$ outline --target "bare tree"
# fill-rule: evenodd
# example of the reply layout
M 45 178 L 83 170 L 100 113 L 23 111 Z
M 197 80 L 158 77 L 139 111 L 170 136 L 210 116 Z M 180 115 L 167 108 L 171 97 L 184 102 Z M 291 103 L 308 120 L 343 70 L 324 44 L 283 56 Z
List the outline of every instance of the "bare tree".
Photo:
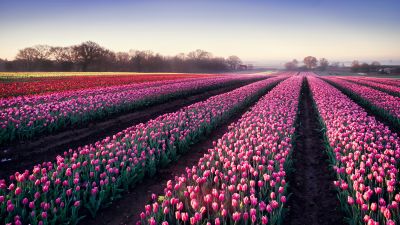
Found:
M 226 60 L 227 64 L 229 65 L 230 69 L 235 70 L 237 69 L 242 62 L 240 58 L 238 56 L 232 55 L 233 56 L 229 56 Z
M 130 57 L 129 53 L 125 52 L 117 52 L 116 55 L 116 59 L 117 63 L 122 63 L 120 64 L 128 63 L 130 58 Z
M 70 70 L 74 67 L 74 63 L 77 61 L 75 53 L 73 49 L 73 47 L 52 47 L 51 49 L 51 53 L 52 57 L 58 65 L 59 68 L 61 68 L 61 70 Z
M 4 60 L 0 58 L 0 71 L 5 71 L 5 68 L 6 60 Z
M 27 70 L 31 70 L 33 65 L 37 58 L 39 54 L 39 53 L 36 48 L 31 47 L 27 47 L 19 51 L 16 57 L 17 60 L 22 61 L 25 65 Z
M 321 58 L 319 61 L 321 71 L 322 70 L 326 70 L 328 68 L 329 64 L 328 60 L 325 58 Z
M 298 61 L 295 59 L 294 59 L 291 61 L 284 64 L 286 65 L 284 65 L 287 70 L 293 70 L 297 69 L 298 65 Z
M 381 65 L 380 62 L 376 61 L 372 61 L 374 62 L 371 62 L 370 67 L 371 71 L 378 71 Z
M 303 62 L 308 69 L 312 69 L 316 67 L 318 62 L 318 61 L 315 57 L 311 56 L 308 56 L 304 58 Z
M 199 49 L 196 50 L 188 53 L 188 58 L 197 60 L 208 59 L 212 57 L 212 54 L 206 51 Z
M 193 51 L 186 55 L 182 53 L 174 57 L 168 57 L 148 51 L 139 51 L 131 50 L 128 52 L 120 52 L 116 53 L 104 48 L 96 43 L 89 41 L 74 46 L 64 47 L 52 47 L 45 45 L 38 45 L 20 50 L 17 56 L 16 60 L 1 62 L 5 65 L 3 70 L 16 71 L 26 70 L 31 71 L 37 70 L 50 71 L 85 71 L 89 70 L 96 71 L 139 71 L 146 72 L 161 71 L 186 72 L 213 72 L 226 71 L 233 67 L 237 67 L 242 61 L 236 56 L 230 57 L 230 66 L 225 58 L 221 57 L 213 57 L 211 53 L 200 49 Z
M 77 61 L 81 64 L 83 72 L 84 71 L 86 71 L 89 65 L 101 57 L 104 52 L 105 51 L 103 47 L 102 47 L 96 43 L 91 41 L 88 41 L 73 47 L 73 50 Z
M 37 50 L 31 47 L 28 47 L 21 50 L 19 50 L 18 55 L 17 53 L 16 59 L 21 60 L 31 61 L 31 62 L 35 60 L 37 57 L 39 53 L 38 54 Z
M 354 72 L 358 72 L 359 68 L 360 68 L 360 64 L 358 60 L 354 60 L 351 65 L 351 70 Z
M 73 62 L 75 58 L 75 56 L 74 51 L 72 47 L 52 47 L 51 50 L 52 56 L 56 61 L 57 62 L 61 63 L 64 62 Z
M 49 60 L 51 55 L 52 55 L 51 47 L 48 45 L 37 45 L 33 47 L 37 52 L 36 60 Z

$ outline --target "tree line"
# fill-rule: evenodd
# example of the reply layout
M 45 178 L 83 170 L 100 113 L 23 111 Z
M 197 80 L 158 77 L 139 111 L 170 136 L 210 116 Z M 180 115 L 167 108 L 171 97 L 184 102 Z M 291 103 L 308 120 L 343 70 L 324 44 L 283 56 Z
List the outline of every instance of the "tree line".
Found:
M 326 70 L 330 64 L 326 58 L 322 58 L 319 60 L 317 60 L 317 58 L 312 56 L 308 56 L 303 59 L 304 66 L 299 66 L 299 62 L 295 59 L 284 64 L 285 68 L 288 70 L 311 70 L 313 69 Z
M 375 61 L 374 61 L 369 64 L 364 62 L 365 63 L 361 63 L 357 60 L 354 60 L 351 65 L 351 71 L 354 72 L 364 72 L 362 73 L 373 72 L 378 71 L 381 65 L 379 62 Z
M 299 62 L 295 59 L 291 61 L 285 63 L 284 65 L 287 70 L 319 70 L 323 71 L 327 69 L 329 68 L 327 67 L 339 67 L 339 63 L 337 62 L 333 63 L 329 63 L 329 62 L 326 58 L 322 58 L 318 60 L 316 57 L 310 56 L 308 56 L 303 59 L 303 64 L 305 65 L 299 66 Z M 378 71 L 378 70 L 381 66 L 380 62 L 374 61 L 369 64 L 367 63 L 360 63 L 359 61 L 355 60 L 351 63 L 351 67 L 350 67 L 352 72 L 369 72 Z
M 131 50 L 127 52 L 114 52 L 101 46 L 94 42 L 88 41 L 80 44 L 66 47 L 55 47 L 47 45 L 38 45 L 21 49 L 14 60 L 9 61 L 0 59 L 0 71 L 117 71 L 158 72 L 220 72 L 232 70 L 237 70 L 243 67 L 241 59 L 234 55 L 226 58 L 220 57 L 215 57 L 209 52 L 199 49 L 186 54 L 182 53 L 175 56 L 166 56 L 148 51 Z

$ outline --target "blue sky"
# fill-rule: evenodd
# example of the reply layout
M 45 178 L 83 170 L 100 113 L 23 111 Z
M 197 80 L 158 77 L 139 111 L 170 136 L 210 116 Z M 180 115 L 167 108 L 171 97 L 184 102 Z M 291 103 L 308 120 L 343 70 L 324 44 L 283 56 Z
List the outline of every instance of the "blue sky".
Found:
M 365 60 L 400 61 L 400 1 L 390 0 L 373 1 L 369 0 L 346 0 L 333 1 L 311 0 L 300 1 L 288 0 L 266 0 L 262 1 L 246 0 L 217 1 L 205 0 L 170 0 L 117 1 L 40 0 L 8 1 L 0 0 L 0 57 L 12 59 L 20 49 L 38 44 L 66 46 L 92 40 L 114 51 L 128 51 L 129 49 L 150 50 L 168 55 L 174 55 L 181 52 L 187 52 L 200 48 L 211 52 L 218 56 L 239 55 L 244 61 L 268 64 L 279 63 L 294 58 L 301 59 L 308 55 L 327 58 L 333 61 L 349 61 L 353 59 Z

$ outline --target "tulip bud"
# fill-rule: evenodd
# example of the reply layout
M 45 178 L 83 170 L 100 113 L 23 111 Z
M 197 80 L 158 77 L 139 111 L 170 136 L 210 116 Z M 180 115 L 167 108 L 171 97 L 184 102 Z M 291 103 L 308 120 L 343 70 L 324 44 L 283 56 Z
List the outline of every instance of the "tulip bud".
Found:
M 268 218 L 266 216 L 262 216 L 262 224 L 267 224 L 268 222 Z
M 15 190 L 15 195 L 20 195 L 22 193 L 22 189 L 19 187 L 18 186 Z

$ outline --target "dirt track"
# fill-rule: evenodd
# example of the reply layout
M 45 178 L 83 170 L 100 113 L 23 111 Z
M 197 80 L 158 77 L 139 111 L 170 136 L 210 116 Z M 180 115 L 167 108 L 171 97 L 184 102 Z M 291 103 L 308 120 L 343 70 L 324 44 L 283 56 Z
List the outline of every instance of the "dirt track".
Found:
M 297 137 L 292 156 L 294 171 L 289 177 L 289 190 L 292 194 L 289 199 L 287 217 L 284 224 L 293 225 L 338 225 L 345 224 L 343 221 L 343 216 L 340 210 L 340 204 L 333 186 L 334 177 L 333 172 L 329 168 L 328 157 L 325 152 L 322 129 L 318 121 L 318 115 L 312 104 L 309 88 L 306 86 L 302 91 L 302 96 L 299 105 L 300 114 L 299 115 L 299 123 L 296 129 Z

